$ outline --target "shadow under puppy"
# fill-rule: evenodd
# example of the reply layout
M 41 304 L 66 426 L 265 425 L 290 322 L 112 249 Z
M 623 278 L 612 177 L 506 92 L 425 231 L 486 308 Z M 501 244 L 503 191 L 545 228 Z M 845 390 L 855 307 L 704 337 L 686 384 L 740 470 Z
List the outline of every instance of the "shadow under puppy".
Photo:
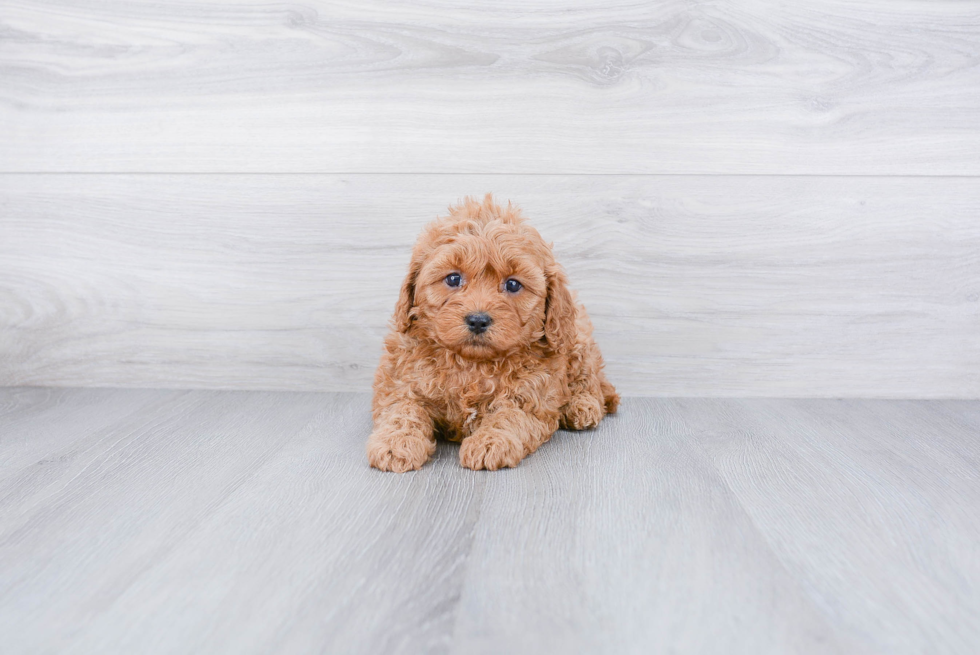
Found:
M 549 246 L 510 203 L 503 209 L 488 194 L 482 203 L 469 197 L 426 227 L 415 246 L 374 382 L 373 414 L 374 428 L 366 446 L 370 464 L 378 469 L 401 472 L 420 468 L 435 451 L 437 437 L 462 441 L 459 452 L 461 465 L 473 469 L 511 468 L 549 439 L 558 427 L 577 430 L 595 427 L 606 414 L 616 412 L 620 397 L 604 376 L 602 355 L 592 337 L 592 327 L 584 307 L 576 304 Z

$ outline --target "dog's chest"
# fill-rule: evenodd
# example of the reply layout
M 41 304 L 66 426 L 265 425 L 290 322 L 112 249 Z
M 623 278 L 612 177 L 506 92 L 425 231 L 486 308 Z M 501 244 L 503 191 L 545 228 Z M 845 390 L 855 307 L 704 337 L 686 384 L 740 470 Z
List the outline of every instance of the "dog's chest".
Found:
M 434 420 L 439 437 L 460 441 L 476 430 L 488 414 L 510 403 L 521 407 L 527 398 L 541 399 L 550 397 L 565 378 L 564 360 L 541 358 L 533 353 L 519 354 L 505 359 L 480 362 L 464 360 L 445 350 L 433 350 L 426 352 L 415 352 L 412 357 L 402 361 L 400 379 L 411 386 L 411 395 L 426 406 Z
M 434 399 L 440 424 L 445 438 L 458 440 L 466 437 L 478 426 L 482 417 L 487 413 L 489 405 L 500 391 L 501 386 L 500 381 L 491 377 L 482 377 L 475 375 L 460 374 L 447 376 L 445 389 L 445 393 Z

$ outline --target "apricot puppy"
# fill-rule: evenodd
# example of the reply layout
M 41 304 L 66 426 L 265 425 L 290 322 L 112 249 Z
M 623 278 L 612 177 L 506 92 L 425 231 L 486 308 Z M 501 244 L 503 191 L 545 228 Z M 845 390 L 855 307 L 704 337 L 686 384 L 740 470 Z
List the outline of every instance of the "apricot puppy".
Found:
M 602 356 L 592 337 L 592 327 L 584 307 L 576 304 L 550 248 L 512 205 L 502 208 L 488 194 L 483 202 L 468 198 L 425 228 L 415 246 L 374 382 L 373 412 L 374 428 L 367 445 L 369 463 L 380 470 L 403 472 L 420 468 L 435 451 L 437 437 L 462 441 L 458 454 L 464 468 L 493 470 L 514 466 L 548 440 L 558 427 L 577 430 L 595 427 L 606 413 L 615 413 L 620 397 L 604 376 Z

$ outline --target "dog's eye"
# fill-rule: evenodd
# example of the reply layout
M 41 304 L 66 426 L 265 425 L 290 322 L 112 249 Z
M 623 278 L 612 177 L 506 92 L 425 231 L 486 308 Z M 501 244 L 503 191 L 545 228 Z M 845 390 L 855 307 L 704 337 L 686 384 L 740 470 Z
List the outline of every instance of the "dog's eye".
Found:
M 512 278 L 507 280 L 505 284 L 505 288 L 507 292 L 512 293 L 516 293 L 521 290 L 522 284 L 517 280 Z
M 445 283 L 450 287 L 458 287 L 461 285 L 462 281 L 461 275 L 458 273 L 451 273 L 445 277 Z

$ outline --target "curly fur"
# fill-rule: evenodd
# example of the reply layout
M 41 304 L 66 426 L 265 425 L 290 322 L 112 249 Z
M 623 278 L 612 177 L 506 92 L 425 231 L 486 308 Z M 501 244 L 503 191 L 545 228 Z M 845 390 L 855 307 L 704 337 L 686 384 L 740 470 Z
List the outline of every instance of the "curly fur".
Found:
M 460 464 L 473 470 L 513 467 L 547 440 L 559 427 L 577 430 L 595 427 L 606 414 L 616 412 L 620 397 L 604 376 L 602 356 L 592 336 L 592 327 L 584 307 L 576 303 L 563 271 L 536 230 L 525 223 L 517 206 L 500 207 L 489 194 L 482 202 L 469 198 L 426 227 L 415 246 L 374 381 L 373 418 L 375 427 L 366 444 L 370 464 L 378 469 L 401 472 L 420 468 L 434 452 L 436 437 L 460 441 Z M 485 311 L 494 321 L 483 335 L 475 335 L 464 325 L 466 315 Z M 461 274 L 463 283 L 454 289 L 445 282 L 450 272 Z M 508 279 L 517 279 L 523 286 L 516 294 L 505 289 Z

